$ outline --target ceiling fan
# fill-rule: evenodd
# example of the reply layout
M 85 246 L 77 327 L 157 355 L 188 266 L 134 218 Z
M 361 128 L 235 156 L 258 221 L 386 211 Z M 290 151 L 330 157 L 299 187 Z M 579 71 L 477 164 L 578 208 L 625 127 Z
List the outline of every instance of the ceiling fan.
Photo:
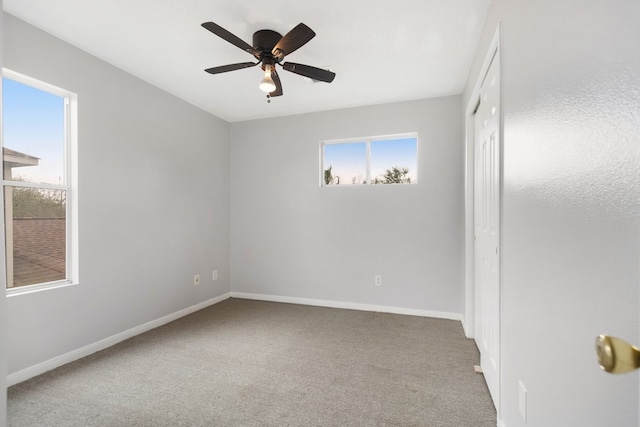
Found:
M 302 22 L 284 36 L 272 30 L 259 30 L 253 34 L 252 46 L 213 22 L 206 22 L 201 25 L 214 34 L 254 56 L 257 62 L 244 62 L 209 68 L 204 71 L 213 74 L 217 74 L 255 66 L 262 64 L 261 67 L 265 74 L 259 86 L 270 98 L 283 95 L 282 85 L 276 70 L 276 65 L 280 66 L 285 70 L 319 81 L 330 83 L 336 77 L 334 72 L 307 65 L 290 62 L 281 63 L 284 58 L 310 41 L 317 34 Z

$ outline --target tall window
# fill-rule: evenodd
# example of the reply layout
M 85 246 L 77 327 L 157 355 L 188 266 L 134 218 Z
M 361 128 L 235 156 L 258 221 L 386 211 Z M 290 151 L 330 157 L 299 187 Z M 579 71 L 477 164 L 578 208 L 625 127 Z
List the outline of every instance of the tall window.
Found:
M 73 176 L 75 125 L 72 121 L 75 116 L 75 96 L 70 92 L 7 70 L 3 70 L 2 112 L 3 134 L 3 177 L 7 289 L 36 285 L 48 286 L 69 283 L 74 279 L 72 242 L 76 241 L 72 220 Z
M 323 141 L 321 145 L 321 186 L 341 186 L 375 184 L 408 184 L 417 183 L 417 134 L 406 134 L 402 135 L 389 136 L 351 140 Z

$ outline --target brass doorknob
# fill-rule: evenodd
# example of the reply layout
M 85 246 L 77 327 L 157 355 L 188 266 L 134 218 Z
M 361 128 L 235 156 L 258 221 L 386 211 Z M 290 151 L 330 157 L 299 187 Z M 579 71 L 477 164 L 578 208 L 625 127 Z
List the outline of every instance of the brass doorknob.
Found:
M 609 373 L 626 373 L 634 370 L 640 368 L 640 349 L 632 345 L 621 339 L 605 335 L 599 335 L 596 339 L 596 351 L 600 367 L 605 371 Z

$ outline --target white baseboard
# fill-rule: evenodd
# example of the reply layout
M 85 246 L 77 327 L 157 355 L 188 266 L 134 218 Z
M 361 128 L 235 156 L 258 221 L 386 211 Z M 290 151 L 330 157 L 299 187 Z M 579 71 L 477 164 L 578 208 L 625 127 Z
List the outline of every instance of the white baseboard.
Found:
M 125 340 L 163 325 L 227 299 L 231 296 L 230 292 L 225 294 L 186 308 L 160 318 L 130 329 L 67 353 L 10 374 L 7 377 L 7 386 L 11 386 L 24 381 L 68 363 L 72 362 L 114 345 Z
M 235 298 L 288 303 L 323 307 L 349 309 L 364 311 L 379 312 L 437 318 L 461 321 L 461 314 L 455 313 L 426 310 L 397 307 L 345 302 L 281 296 L 238 292 L 231 292 L 231 297 Z
M 140 334 L 230 298 L 246 299 L 326 307 L 398 314 L 437 318 L 461 321 L 461 314 L 455 313 L 387 306 L 323 300 L 293 297 L 237 292 L 230 292 L 170 314 L 72 351 L 10 374 L 7 377 L 7 387 L 17 384 L 66 364 L 82 358 Z M 499 423 L 498 427 L 505 427 Z
M 466 338 L 470 339 L 474 339 L 475 338 L 474 334 L 473 325 L 469 325 L 466 320 L 466 317 L 462 316 L 461 317 L 461 321 L 464 333 Z

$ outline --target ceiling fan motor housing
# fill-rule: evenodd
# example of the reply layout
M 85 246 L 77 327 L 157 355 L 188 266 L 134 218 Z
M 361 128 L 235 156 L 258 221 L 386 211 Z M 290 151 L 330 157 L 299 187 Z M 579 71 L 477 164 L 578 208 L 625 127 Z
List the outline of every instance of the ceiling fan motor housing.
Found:
M 264 53 L 271 52 L 272 50 L 281 39 L 283 37 L 275 31 L 271 30 L 258 30 L 253 35 L 253 47 L 257 50 Z

